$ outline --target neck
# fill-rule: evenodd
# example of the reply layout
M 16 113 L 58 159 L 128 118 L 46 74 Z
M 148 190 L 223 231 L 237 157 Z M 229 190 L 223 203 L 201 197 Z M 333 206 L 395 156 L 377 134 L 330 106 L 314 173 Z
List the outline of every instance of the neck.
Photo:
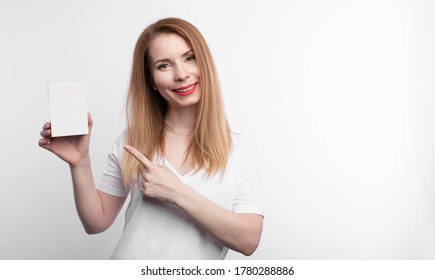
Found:
M 169 108 L 166 114 L 165 119 L 166 124 L 177 134 L 182 135 L 188 135 L 192 133 L 195 125 L 196 117 L 197 112 L 196 107 L 190 107 L 188 108 Z

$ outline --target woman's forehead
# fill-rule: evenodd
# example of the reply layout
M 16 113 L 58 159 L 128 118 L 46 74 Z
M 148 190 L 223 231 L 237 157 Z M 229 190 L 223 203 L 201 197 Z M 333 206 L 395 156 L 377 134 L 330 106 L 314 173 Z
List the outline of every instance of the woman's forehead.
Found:
M 191 48 L 184 38 L 177 34 L 173 33 L 161 33 L 151 42 L 149 50 L 149 54 L 152 60 L 169 59 L 172 57 L 180 56 L 191 50 Z

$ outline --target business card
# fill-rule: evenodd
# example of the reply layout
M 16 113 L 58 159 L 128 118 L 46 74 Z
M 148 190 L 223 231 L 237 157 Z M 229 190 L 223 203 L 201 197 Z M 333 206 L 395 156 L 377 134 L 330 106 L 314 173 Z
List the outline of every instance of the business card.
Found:
M 86 83 L 48 83 L 48 91 L 52 137 L 79 135 L 83 135 L 88 133 L 87 108 L 87 104 Z

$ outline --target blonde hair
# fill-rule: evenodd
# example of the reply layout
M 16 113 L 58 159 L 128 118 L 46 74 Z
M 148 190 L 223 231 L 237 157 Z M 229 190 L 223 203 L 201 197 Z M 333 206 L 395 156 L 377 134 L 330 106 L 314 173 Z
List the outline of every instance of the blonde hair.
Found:
M 222 97 L 216 69 L 211 53 L 205 40 L 196 27 L 184 20 L 176 18 L 166 18 L 153 23 L 144 30 L 137 42 L 134 53 L 130 85 L 126 105 L 128 132 L 127 140 L 129 144 L 143 153 L 149 160 L 155 156 L 164 154 L 164 140 L 165 116 L 167 108 L 167 103 L 153 88 L 149 57 L 148 57 L 150 45 L 155 38 L 162 34 L 174 33 L 182 37 L 192 49 L 200 72 L 201 97 L 198 103 L 196 120 L 194 130 L 187 151 L 185 161 L 190 155 L 197 167 L 196 171 L 204 169 L 207 176 L 212 176 L 225 170 L 232 144 L 231 133 L 224 111 Z M 125 152 L 122 163 L 122 174 L 124 183 L 127 189 L 142 170 L 140 163 L 129 154 Z

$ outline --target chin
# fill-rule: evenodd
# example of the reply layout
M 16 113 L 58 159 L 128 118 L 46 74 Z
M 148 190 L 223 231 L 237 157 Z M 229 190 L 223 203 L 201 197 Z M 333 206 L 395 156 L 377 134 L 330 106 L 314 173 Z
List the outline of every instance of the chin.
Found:
M 181 100 L 177 100 L 178 105 L 182 107 L 188 107 L 199 104 L 200 98 L 199 94 L 193 94 L 190 96 L 183 97 L 183 99 Z

